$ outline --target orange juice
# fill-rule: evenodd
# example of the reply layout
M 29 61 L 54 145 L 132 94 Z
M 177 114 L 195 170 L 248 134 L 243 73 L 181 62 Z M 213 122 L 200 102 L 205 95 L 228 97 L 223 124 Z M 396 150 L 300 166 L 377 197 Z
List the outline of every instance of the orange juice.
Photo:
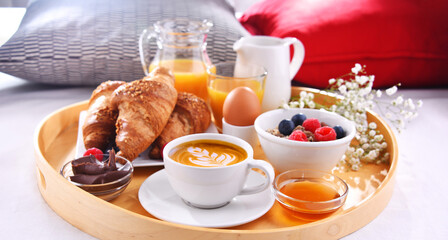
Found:
M 164 60 L 154 65 L 152 63 L 149 69 L 150 73 L 155 67 L 155 65 L 163 66 L 169 68 L 173 73 L 175 77 L 175 87 L 177 91 L 181 92 L 189 92 L 194 94 L 202 99 L 207 100 L 207 79 L 206 66 L 202 61 L 189 59 L 175 59 L 173 60 Z
M 263 98 L 264 90 L 261 82 L 254 79 L 241 80 L 231 79 L 220 79 L 216 78 L 214 79 L 210 79 L 207 89 L 208 89 L 209 98 L 210 106 L 212 110 L 216 127 L 221 131 L 222 128 L 223 106 L 225 100 L 230 91 L 237 87 L 244 86 L 251 88 L 255 92 L 261 103 Z

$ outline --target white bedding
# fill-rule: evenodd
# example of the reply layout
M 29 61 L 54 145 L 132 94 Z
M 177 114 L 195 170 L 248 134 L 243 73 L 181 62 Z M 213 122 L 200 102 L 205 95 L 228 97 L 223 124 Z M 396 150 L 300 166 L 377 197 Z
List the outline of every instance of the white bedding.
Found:
M 52 211 L 41 196 L 37 187 L 33 148 L 33 135 L 36 127 L 45 116 L 60 108 L 89 98 L 94 87 L 57 87 L 34 84 L 0 73 L 0 132 L 3 136 L 0 141 L 0 151 L 2 171 L 0 177 L 2 197 L 0 199 L 0 239 L 91 239 L 92 237 L 72 226 Z M 397 136 L 399 147 L 399 158 L 394 193 L 387 207 L 379 216 L 365 227 L 343 239 L 447 239 L 448 230 L 445 226 L 446 213 L 448 212 L 448 187 L 447 180 L 448 158 L 445 150 L 448 136 L 448 89 L 421 89 L 419 90 L 399 90 L 399 94 L 425 101 L 420 111 L 420 116 L 411 123 L 403 133 Z

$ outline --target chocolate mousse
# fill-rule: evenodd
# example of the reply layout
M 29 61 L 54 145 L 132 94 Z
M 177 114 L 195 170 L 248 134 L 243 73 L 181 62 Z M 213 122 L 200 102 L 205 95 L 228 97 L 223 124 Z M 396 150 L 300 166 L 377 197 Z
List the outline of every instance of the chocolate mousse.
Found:
M 100 184 L 112 182 L 121 178 L 127 175 L 131 171 L 127 170 L 118 170 L 116 164 L 116 159 L 115 152 L 113 149 L 109 151 L 109 158 L 103 161 L 97 160 L 94 155 L 85 156 L 72 161 L 72 169 L 74 176 L 70 176 L 70 180 L 77 183 L 86 184 Z

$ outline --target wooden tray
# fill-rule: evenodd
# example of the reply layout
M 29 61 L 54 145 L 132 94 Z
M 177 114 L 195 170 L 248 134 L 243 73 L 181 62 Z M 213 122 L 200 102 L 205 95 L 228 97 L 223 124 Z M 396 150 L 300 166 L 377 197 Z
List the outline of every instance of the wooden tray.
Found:
M 277 203 L 262 217 L 252 222 L 236 227 L 221 229 L 194 227 L 162 221 L 154 217 L 145 211 L 138 201 L 138 190 L 143 181 L 162 167 L 136 168 L 133 180 L 125 191 L 117 198 L 110 202 L 104 201 L 86 192 L 71 184 L 59 174 L 59 170 L 63 164 L 74 158 L 79 113 L 87 108 L 87 100 L 58 110 L 45 118 L 35 131 L 35 152 L 39 190 L 44 198 L 54 211 L 71 224 L 90 235 L 103 239 L 176 239 L 180 237 L 184 239 L 329 239 L 340 238 L 357 230 L 364 226 L 372 220 L 385 208 L 391 197 L 393 190 L 395 173 L 398 157 L 397 143 L 394 134 L 385 122 L 378 116 L 373 113 L 368 113 L 368 119 L 377 123 L 379 129 L 386 139 L 391 159 L 390 164 L 371 164 L 363 166 L 360 171 L 356 172 L 347 171 L 343 169 L 334 169 L 334 173 L 343 178 L 350 186 L 349 194 L 345 205 L 330 217 L 314 222 L 305 222 L 289 216 L 283 208 Z M 316 90 L 295 87 L 291 94 L 296 95 L 302 90 L 311 91 L 315 94 L 317 101 L 333 101 L 335 99 Z M 265 158 L 260 146 L 256 151 L 255 158 Z

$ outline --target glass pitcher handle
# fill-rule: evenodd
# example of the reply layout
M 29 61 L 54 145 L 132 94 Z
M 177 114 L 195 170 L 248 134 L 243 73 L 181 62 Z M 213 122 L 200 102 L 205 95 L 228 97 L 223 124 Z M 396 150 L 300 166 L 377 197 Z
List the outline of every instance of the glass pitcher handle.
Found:
M 155 38 L 154 27 L 151 26 L 143 30 L 140 36 L 139 41 L 139 49 L 140 59 L 145 75 L 149 75 L 149 67 L 151 62 L 150 49 L 150 39 Z

